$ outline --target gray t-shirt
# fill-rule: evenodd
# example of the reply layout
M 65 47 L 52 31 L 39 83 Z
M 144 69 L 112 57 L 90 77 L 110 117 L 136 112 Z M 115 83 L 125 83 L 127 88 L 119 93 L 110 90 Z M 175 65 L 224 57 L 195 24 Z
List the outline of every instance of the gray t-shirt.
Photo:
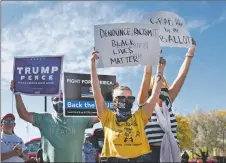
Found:
M 44 162 L 82 162 L 82 149 L 84 137 L 84 133 L 86 128 L 90 128 L 93 126 L 92 119 L 91 117 L 66 117 L 60 116 L 56 114 L 44 113 L 33 113 L 34 121 L 34 126 L 38 127 L 41 133 L 41 140 L 43 152 L 43 158 Z

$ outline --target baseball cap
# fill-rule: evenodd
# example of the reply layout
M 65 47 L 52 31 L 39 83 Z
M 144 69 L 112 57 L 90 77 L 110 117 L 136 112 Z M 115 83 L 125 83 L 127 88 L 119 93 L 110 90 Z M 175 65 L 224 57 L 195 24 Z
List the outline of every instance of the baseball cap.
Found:
M 12 120 L 15 120 L 15 116 L 11 113 L 7 113 L 9 114 L 4 115 L 1 120 L 1 124 L 3 120 L 9 117 L 12 118 L 14 119 Z

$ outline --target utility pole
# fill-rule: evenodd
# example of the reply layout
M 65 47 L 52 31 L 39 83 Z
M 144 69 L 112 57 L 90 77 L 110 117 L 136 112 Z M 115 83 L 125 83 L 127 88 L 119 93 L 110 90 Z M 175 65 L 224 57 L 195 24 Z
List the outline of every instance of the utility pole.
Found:
M 44 99 L 44 111 L 47 112 L 47 96 L 45 96 Z
M 30 140 L 29 135 L 29 129 L 28 122 L 26 127 L 27 133 L 27 141 L 29 141 Z
M 12 109 L 11 107 L 12 111 L 11 111 L 13 115 L 13 112 L 14 108 L 13 110 L 14 104 L 14 94 L 12 92 L 12 107 L 11 105 Z

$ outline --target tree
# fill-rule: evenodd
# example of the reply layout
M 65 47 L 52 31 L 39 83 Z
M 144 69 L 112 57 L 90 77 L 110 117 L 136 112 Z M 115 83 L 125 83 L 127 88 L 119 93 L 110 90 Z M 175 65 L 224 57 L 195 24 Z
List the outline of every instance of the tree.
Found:
M 226 122 L 226 114 L 225 112 L 213 111 L 208 113 L 204 112 L 199 109 L 197 109 L 190 115 L 189 116 L 189 121 L 193 135 L 193 139 L 192 137 L 194 147 L 205 147 L 211 152 L 214 148 L 218 148 L 222 149 L 223 143 L 222 144 L 223 135 L 222 137 L 223 131 L 224 126 L 225 128 Z
M 223 150 L 223 133 L 226 128 L 226 111 L 214 111 L 216 112 L 212 112 L 213 117 L 215 124 L 215 131 L 217 134 L 217 138 L 216 136 L 217 141 L 215 146 L 220 149 Z
M 200 154 L 195 153 L 196 155 L 202 159 L 203 163 L 206 163 L 207 161 L 208 155 L 209 157 L 208 150 L 205 152 L 205 150 L 200 149 L 202 148 L 199 148 Z
M 177 129 L 177 136 L 180 143 L 180 149 L 183 150 L 190 149 L 192 146 L 192 138 L 193 134 L 191 129 L 189 125 L 189 121 L 188 118 L 185 117 L 180 115 L 176 115 L 176 119 L 178 124 Z

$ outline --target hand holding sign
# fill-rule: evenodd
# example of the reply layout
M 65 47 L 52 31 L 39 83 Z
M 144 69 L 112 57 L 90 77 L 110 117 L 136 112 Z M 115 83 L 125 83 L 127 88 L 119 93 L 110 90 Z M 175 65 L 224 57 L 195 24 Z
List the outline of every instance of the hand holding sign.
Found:
M 192 38 L 192 43 L 193 47 L 188 49 L 187 57 L 188 56 L 189 57 L 193 57 L 195 52 L 196 44 L 196 40 L 195 42 L 194 38 Z
M 162 57 L 160 57 L 160 59 L 159 63 L 157 67 L 158 72 L 161 72 L 159 73 L 163 72 L 166 65 L 166 60 Z
M 119 83 L 117 81 L 115 84 L 114 82 L 113 89 L 114 89 L 118 87 L 119 87 Z
M 99 53 L 96 51 L 95 52 L 95 47 L 93 53 L 92 51 L 91 59 L 91 63 L 94 64 L 95 64 L 95 61 L 99 59 L 99 56 L 95 53 Z
M 14 84 L 15 86 L 14 81 L 15 80 L 11 80 L 10 87 L 10 89 L 13 93 L 14 89 Z

